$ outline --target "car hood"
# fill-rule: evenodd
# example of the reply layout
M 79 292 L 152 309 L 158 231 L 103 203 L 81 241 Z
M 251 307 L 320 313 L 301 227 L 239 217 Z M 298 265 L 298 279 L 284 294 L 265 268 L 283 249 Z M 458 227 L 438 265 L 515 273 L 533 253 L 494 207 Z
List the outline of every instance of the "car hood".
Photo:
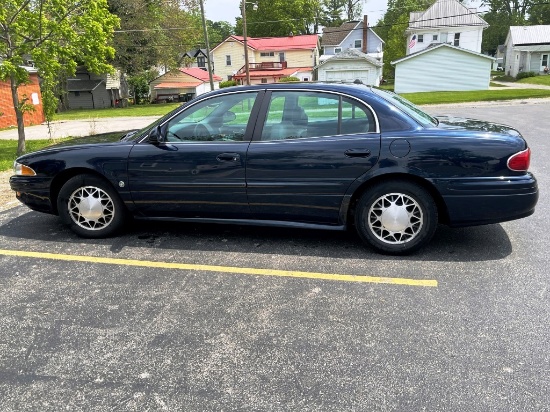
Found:
M 113 133 L 108 133 L 89 136 L 79 137 L 72 139 L 64 141 L 55 145 L 49 146 L 45 149 L 59 148 L 63 147 L 78 146 L 92 144 L 99 144 L 112 143 L 122 141 L 128 141 L 131 137 L 137 130 L 131 131 L 125 131 Z
M 490 132 L 510 135 L 513 136 L 521 136 L 517 130 L 509 126 L 475 119 L 456 117 L 448 115 L 434 117 L 439 121 L 438 128 L 453 130 L 468 130 L 484 132 Z

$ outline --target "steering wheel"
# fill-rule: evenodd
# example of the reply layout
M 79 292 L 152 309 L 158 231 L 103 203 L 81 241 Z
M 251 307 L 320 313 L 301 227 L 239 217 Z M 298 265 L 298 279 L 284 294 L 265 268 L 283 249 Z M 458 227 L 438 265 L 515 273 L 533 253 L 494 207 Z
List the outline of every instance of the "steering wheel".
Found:
M 193 133 L 193 137 L 196 138 L 207 138 L 213 135 L 214 131 L 211 126 L 206 123 L 197 123 L 194 128 Z M 207 139 L 197 139 L 200 140 L 209 140 Z

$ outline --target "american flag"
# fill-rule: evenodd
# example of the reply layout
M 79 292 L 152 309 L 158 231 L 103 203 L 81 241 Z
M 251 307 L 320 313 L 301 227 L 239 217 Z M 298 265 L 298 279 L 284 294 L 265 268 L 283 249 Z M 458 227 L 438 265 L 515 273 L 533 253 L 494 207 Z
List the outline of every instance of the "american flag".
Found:
M 411 39 L 408 45 L 409 48 L 413 48 L 415 46 L 417 37 L 415 33 Z

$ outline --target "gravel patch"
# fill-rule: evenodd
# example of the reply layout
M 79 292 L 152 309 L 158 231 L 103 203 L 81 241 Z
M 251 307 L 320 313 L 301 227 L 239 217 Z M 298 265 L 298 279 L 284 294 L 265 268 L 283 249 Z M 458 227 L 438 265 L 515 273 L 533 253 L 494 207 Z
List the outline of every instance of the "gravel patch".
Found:
M 11 170 L 8 171 L 0 172 L 0 211 L 6 210 L 16 206 L 21 203 L 16 199 L 15 194 L 11 189 L 9 183 L 9 177 L 13 174 Z

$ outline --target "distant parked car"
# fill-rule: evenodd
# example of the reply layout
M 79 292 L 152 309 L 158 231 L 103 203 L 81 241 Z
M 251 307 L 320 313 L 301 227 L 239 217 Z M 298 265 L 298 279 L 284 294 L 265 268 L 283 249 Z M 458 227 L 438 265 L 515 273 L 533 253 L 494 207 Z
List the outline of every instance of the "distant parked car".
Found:
M 366 244 L 383 253 L 402 254 L 415 251 L 430 241 L 439 223 L 457 226 L 488 224 L 526 217 L 533 213 L 538 197 L 537 181 L 529 171 L 530 149 L 518 131 L 506 126 L 475 120 L 445 117 L 432 117 L 396 94 L 361 85 L 313 84 L 271 84 L 246 87 L 232 87 L 202 95 L 141 130 L 128 134 L 117 142 L 58 146 L 19 157 L 15 163 L 15 175 L 9 181 L 19 200 L 34 210 L 56 214 L 80 236 L 94 238 L 109 236 L 120 230 L 129 216 L 142 219 L 214 222 L 338 230 L 354 227 Z

